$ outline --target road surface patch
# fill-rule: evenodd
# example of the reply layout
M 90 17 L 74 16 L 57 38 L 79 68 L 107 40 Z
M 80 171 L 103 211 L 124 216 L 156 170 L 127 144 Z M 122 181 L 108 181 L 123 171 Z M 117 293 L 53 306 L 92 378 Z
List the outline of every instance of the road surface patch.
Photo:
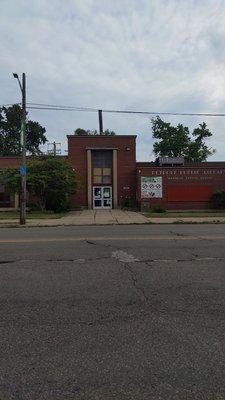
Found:
M 117 259 L 121 262 L 125 263 L 129 263 L 138 262 L 139 260 L 132 255 L 125 252 L 121 250 L 117 250 L 112 252 L 112 258 L 116 258 Z

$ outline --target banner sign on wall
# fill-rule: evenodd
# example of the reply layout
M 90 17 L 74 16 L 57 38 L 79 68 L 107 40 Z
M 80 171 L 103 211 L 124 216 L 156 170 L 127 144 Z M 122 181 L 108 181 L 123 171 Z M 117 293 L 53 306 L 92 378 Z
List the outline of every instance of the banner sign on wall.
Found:
M 162 198 L 162 177 L 141 177 L 141 197 L 142 199 L 151 198 Z

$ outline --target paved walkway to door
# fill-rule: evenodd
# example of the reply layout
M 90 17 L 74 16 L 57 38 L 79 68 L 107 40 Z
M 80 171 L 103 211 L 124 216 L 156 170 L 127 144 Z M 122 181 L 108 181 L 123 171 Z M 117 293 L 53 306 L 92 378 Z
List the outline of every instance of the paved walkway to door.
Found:
M 112 210 L 86 210 L 69 212 L 66 216 L 60 219 L 60 224 L 67 225 L 94 225 L 127 224 L 140 224 L 149 223 L 149 219 L 144 216 L 140 213 L 136 212 L 122 210 L 118 209 Z
M 64 217 L 56 219 L 27 219 L 26 226 L 30 226 L 34 227 L 41 226 L 65 226 L 88 225 L 109 225 L 132 224 L 143 224 L 150 223 L 149 219 L 142 215 L 141 213 L 121 210 L 119 208 L 114 210 L 92 210 L 72 211 L 65 215 Z M 19 226 L 18 219 L 4 220 L 0 220 L 0 227 L 9 226 Z

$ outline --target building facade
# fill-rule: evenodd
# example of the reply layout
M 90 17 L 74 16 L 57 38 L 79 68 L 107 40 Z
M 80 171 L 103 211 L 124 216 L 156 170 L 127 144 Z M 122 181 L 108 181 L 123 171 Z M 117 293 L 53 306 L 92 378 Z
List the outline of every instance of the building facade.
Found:
M 76 172 L 79 182 L 79 190 L 77 194 L 72 197 L 72 202 L 78 206 L 92 209 L 106 209 L 117 208 L 123 206 L 128 198 L 136 199 L 136 136 L 76 136 L 68 136 L 68 159 Z
M 103 209 L 120 208 L 131 204 L 140 209 L 152 209 L 160 207 L 170 210 L 198 210 L 211 208 L 210 198 L 217 190 L 225 190 L 225 162 L 208 162 L 197 164 L 171 165 L 159 165 L 154 162 L 136 162 L 136 136 L 126 135 L 106 136 L 102 135 L 90 136 L 80 136 L 68 135 L 68 159 L 79 180 L 79 188 L 76 194 L 71 197 L 72 207 L 77 207 L 93 209 Z M 0 181 L 0 209 L 18 208 L 18 196 L 8 195 Z M 19 167 L 21 160 L 17 157 L 0 157 L 0 169 L 15 167 Z
M 7 193 L 3 184 L 2 185 L 0 180 L 0 209 L 6 210 L 9 209 L 9 210 L 14 209 L 18 209 L 19 205 L 19 198 L 17 194 L 13 194 Z M 18 157 L 0 157 L 0 170 L 2 170 L 6 168 L 19 168 L 20 164 L 20 158 Z
M 140 208 L 151 209 L 159 206 L 168 210 L 193 210 L 208 209 L 212 207 L 210 200 L 213 194 L 217 191 L 225 190 L 225 162 L 206 162 L 198 164 L 186 164 L 182 166 L 158 166 L 153 163 L 137 163 L 137 179 L 136 183 L 137 191 L 137 202 Z

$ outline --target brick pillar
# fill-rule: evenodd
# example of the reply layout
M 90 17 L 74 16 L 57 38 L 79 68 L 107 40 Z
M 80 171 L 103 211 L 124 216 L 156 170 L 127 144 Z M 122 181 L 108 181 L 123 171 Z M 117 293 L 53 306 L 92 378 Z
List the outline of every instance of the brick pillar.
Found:
M 92 171 L 91 154 L 91 150 L 87 150 L 87 189 L 88 205 L 88 209 L 92 209 L 93 208 L 92 203 Z
M 113 207 L 116 208 L 118 207 L 118 174 L 117 157 L 117 151 L 115 148 L 113 151 Z

